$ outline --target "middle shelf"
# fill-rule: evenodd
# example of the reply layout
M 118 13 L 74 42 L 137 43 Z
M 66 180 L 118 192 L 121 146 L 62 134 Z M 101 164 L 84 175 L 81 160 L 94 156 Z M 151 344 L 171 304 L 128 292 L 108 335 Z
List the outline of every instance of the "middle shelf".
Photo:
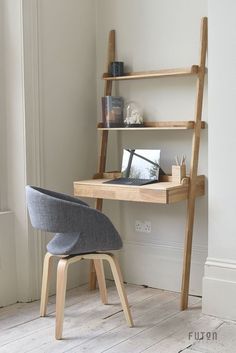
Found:
M 127 127 L 123 126 L 119 127 L 104 127 L 103 123 L 98 123 L 97 128 L 99 130 L 125 130 L 129 131 L 144 130 L 184 130 L 194 129 L 195 125 L 195 121 L 155 121 L 153 122 L 144 122 L 144 125 L 140 127 Z M 202 121 L 201 124 L 201 129 L 205 129 L 206 125 L 204 121 Z

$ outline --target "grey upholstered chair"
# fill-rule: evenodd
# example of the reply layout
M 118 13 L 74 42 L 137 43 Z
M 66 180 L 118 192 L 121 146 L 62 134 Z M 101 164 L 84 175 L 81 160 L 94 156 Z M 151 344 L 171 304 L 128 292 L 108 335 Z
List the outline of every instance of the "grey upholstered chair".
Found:
M 128 326 L 132 327 L 133 323 L 124 287 L 121 273 L 118 262 L 115 256 L 107 251 L 120 249 L 122 246 L 122 241 L 114 226 L 104 214 L 90 207 L 84 202 L 76 198 L 63 194 L 43 189 L 38 187 L 26 186 L 27 205 L 32 226 L 37 229 L 49 232 L 56 233 L 47 246 L 48 251 L 45 256 L 44 263 L 41 296 L 40 316 L 45 316 L 47 308 L 50 275 L 52 264 L 52 260 L 55 256 L 61 258 L 58 263 L 57 272 L 56 307 L 56 339 L 61 339 L 62 335 L 65 299 L 67 276 L 67 271 L 69 264 L 85 259 L 89 259 L 94 261 L 101 298 L 103 303 L 107 305 L 107 295 L 105 279 L 103 268 L 103 260 L 107 260 L 110 264 Z

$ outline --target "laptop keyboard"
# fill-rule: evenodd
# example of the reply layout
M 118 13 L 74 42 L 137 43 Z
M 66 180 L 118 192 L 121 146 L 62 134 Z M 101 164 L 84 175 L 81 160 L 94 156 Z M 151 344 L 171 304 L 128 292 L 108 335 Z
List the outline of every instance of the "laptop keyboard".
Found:
M 117 178 L 112 180 L 106 181 L 103 183 L 113 184 L 128 185 L 132 185 L 137 186 L 144 185 L 152 183 L 157 182 L 157 180 L 137 179 L 127 178 Z

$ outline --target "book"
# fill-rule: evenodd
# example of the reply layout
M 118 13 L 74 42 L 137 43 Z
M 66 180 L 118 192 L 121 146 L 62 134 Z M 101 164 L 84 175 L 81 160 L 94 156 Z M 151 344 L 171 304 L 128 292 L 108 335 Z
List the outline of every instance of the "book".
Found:
M 104 96 L 106 97 L 102 97 L 102 118 L 104 127 L 120 127 L 124 126 L 123 112 L 124 108 L 124 101 L 123 97 L 113 96 Z

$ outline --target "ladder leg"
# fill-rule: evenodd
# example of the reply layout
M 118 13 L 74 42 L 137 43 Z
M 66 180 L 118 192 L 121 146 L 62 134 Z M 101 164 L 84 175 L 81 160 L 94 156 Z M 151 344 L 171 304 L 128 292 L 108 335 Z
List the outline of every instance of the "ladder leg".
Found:
M 106 161 L 107 148 L 108 136 L 108 131 L 103 131 L 102 134 L 101 146 L 100 151 L 99 166 L 98 170 L 100 174 L 104 173 L 105 169 Z M 109 72 L 109 70 L 111 62 L 115 61 L 115 30 L 111 30 L 109 34 L 108 46 L 107 61 L 107 72 Z M 89 286 L 90 290 L 92 290 L 96 289 L 96 273 L 94 269 L 93 260 L 90 266 L 89 282 Z M 105 84 L 104 91 L 104 95 L 106 96 L 110 96 L 112 92 L 112 81 L 106 81 Z M 102 206 L 103 200 L 101 199 L 97 199 L 95 208 L 101 211 L 102 210 Z
M 183 310 L 187 309 L 188 305 L 189 284 L 190 280 L 191 257 L 192 249 L 193 226 L 194 220 L 195 202 L 195 198 L 188 200 L 188 207 L 187 220 L 186 231 L 184 247 L 183 266 L 182 280 L 181 297 L 181 301 L 180 306 L 181 310 Z
M 187 309 L 188 305 L 189 284 L 190 278 L 191 257 L 192 247 L 192 243 L 194 220 L 195 205 L 196 191 L 197 175 L 199 154 L 200 143 L 201 123 L 203 96 L 204 85 L 205 65 L 207 45 L 207 18 L 203 18 L 201 24 L 201 38 L 200 57 L 200 61 L 198 77 L 197 81 L 195 115 L 195 126 L 193 135 L 192 146 L 192 155 L 190 173 L 190 182 L 188 199 L 187 216 L 187 220 L 185 238 L 184 248 L 183 269 L 182 277 L 181 300 L 181 310 Z
M 107 132 L 106 130 L 102 132 L 101 146 L 99 164 L 99 173 L 103 173 L 105 171 L 106 157 L 107 148 L 108 136 L 108 130 Z M 89 289 L 91 290 L 95 290 L 96 288 L 96 273 L 93 260 L 92 260 L 90 264 L 89 283 Z M 102 206 L 103 200 L 101 199 L 97 199 L 96 201 L 95 208 L 101 211 L 102 210 Z

